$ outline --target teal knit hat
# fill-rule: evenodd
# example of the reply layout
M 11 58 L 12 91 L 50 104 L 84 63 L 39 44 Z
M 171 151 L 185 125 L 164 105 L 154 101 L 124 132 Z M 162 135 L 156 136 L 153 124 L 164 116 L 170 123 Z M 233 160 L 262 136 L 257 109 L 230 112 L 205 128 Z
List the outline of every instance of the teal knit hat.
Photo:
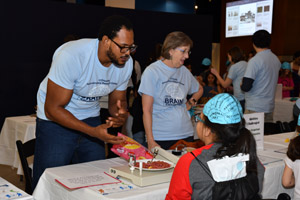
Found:
M 241 105 L 240 104 L 238 100 L 233 96 L 227 93 L 222 93 L 215 96 L 206 103 L 203 110 L 203 113 L 211 122 L 221 124 L 230 124 L 239 123 L 242 119 L 243 114 Z
M 204 58 L 202 61 L 202 65 L 209 66 L 211 65 L 211 60 L 208 58 Z
M 290 63 L 286 62 L 283 62 L 281 66 L 282 69 L 287 69 L 291 71 L 291 67 Z

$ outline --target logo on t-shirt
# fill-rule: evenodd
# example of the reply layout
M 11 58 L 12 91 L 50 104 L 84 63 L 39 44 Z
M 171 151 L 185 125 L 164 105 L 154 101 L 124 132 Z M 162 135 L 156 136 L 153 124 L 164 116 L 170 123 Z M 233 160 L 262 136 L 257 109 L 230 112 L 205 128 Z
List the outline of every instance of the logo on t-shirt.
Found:
M 77 94 L 80 101 L 87 102 L 92 102 L 99 101 L 103 95 L 104 97 L 110 93 L 110 89 L 108 85 L 94 85 L 89 89 L 88 94 L 88 96 L 84 96 L 80 95 Z
M 181 105 L 183 102 L 184 97 L 184 93 L 180 87 L 181 83 L 174 81 L 170 82 L 166 82 L 164 83 L 168 85 L 165 86 L 165 90 L 167 94 L 164 99 L 164 103 L 166 106 L 170 106 Z

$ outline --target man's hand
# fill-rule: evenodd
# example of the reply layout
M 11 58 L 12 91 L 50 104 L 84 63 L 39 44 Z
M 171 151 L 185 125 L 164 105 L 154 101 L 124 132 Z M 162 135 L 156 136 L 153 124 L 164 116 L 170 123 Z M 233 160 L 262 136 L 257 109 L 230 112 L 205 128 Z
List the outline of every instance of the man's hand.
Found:
M 123 142 L 125 142 L 125 138 L 120 136 L 115 136 L 108 133 L 107 130 L 109 128 L 112 126 L 113 122 L 109 122 L 109 123 L 98 125 L 100 126 L 95 127 L 95 133 L 96 131 L 95 137 L 96 137 L 101 140 L 108 143 L 115 144 L 119 144 Z
M 128 116 L 128 114 L 127 109 L 123 106 L 122 105 L 120 100 L 118 100 L 117 103 L 117 107 L 118 111 L 115 115 L 115 117 L 108 117 L 107 121 L 106 122 L 110 124 L 111 123 L 112 123 L 112 127 L 119 127 L 123 125 L 125 123 Z

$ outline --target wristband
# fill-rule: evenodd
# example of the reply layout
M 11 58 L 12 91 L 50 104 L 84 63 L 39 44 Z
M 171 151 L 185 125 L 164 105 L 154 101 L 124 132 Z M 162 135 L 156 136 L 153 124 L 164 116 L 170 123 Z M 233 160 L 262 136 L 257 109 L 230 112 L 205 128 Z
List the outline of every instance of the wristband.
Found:
M 195 103 L 198 102 L 193 98 L 190 99 Z

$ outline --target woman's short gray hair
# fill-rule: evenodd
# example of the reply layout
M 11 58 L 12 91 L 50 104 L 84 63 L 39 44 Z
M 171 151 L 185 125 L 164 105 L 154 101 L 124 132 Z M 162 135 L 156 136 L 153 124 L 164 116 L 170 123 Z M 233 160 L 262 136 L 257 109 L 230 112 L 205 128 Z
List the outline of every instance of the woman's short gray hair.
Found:
M 162 47 L 162 51 L 161 53 L 162 57 L 166 59 L 170 59 L 170 56 L 169 51 L 172 49 L 174 49 L 181 46 L 190 46 L 191 49 L 193 45 L 193 41 L 192 41 L 189 36 L 184 33 L 179 31 L 175 31 L 168 34 L 165 39 Z

